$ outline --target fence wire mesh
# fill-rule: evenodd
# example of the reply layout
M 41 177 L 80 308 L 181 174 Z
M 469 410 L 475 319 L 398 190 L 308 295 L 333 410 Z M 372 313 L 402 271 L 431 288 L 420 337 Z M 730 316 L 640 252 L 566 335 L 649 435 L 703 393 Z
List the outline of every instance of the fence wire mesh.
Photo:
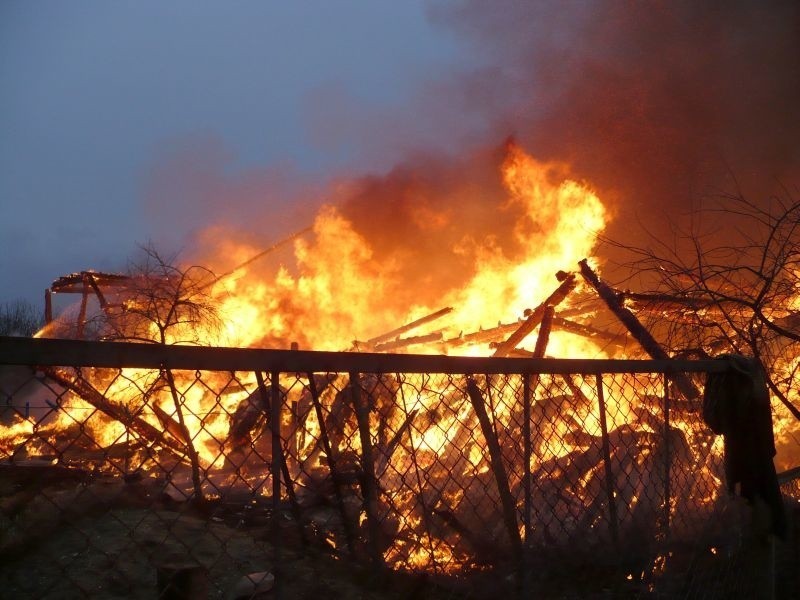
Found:
M 752 550 L 743 541 L 745 511 L 723 492 L 720 442 L 702 424 L 699 401 L 681 399 L 662 372 L 455 373 L 427 372 L 393 372 L 387 356 L 380 371 L 312 369 L 217 370 L 160 368 L 71 366 L 67 357 L 48 366 L 4 366 L 0 380 L 0 591 L 13 598 L 265 597 L 484 598 L 505 590 L 520 597 L 723 597 L 734 586 L 758 595 L 776 585 L 755 562 L 776 555 Z

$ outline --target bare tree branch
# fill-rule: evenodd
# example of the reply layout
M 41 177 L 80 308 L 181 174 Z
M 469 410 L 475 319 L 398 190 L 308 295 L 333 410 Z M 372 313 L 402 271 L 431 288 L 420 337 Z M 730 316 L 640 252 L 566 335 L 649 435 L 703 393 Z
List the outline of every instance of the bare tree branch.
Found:
M 712 216 L 716 229 L 703 231 L 693 225 L 687 232 L 670 223 L 672 238 L 662 239 L 652 233 L 647 247 L 633 247 L 609 240 L 604 241 L 623 250 L 632 258 L 623 265 L 631 270 L 628 279 L 635 277 L 644 285 L 644 293 L 621 293 L 651 331 L 657 331 L 672 355 L 697 352 L 709 355 L 731 352 L 749 353 L 760 358 L 767 368 L 773 393 L 797 417 L 800 413 L 791 403 L 800 373 L 796 358 L 800 353 L 800 203 L 790 198 L 772 198 L 764 205 L 754 203 L 740 194 L 721 196 L 716 206 L 698 212 Z

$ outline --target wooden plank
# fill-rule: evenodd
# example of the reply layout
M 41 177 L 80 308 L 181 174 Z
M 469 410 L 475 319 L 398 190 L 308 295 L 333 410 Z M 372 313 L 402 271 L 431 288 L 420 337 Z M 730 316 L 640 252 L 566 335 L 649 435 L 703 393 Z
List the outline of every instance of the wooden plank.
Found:
M 577 281 L 574 274 L 567 274 L 558 288 L 528 316 L 526 320 L 515 330 L 509 338 L 497 346 L 494 355 L 496 357 L 504 357 L 529 335 L 540 323 L 548 306 L 554 307 L 561 303 L 577 285 Z
M 642 347 L 654 360 L 669 360 L 668 354 L 639 321 L 635 315 L 624 306 L 612 288 L 600 279 L 585 259 L 579 262 L 582 275 L 588 284 L 592 286 L 611 311 L 629 331 Z M 686 399 L 695 399 L 700 397 L 700 392 L 694 384 L 683 372 L 672 372 L 672 378 L 678 388 Z
M 367 340 L 364 344 L 369 347 L 373 347 L 382 342 L 394 340 L 404 333 L 436 320 L 450 313 L 454 310 L 452 307 L 446 307 L 388 332 Z

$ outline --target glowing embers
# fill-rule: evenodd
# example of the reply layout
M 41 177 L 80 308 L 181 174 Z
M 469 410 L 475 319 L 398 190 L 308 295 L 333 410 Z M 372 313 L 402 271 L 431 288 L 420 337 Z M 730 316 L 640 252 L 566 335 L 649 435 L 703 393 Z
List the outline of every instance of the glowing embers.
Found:
M 698 420 L 696 406 L 674 399 L 666 421 L 662 375 L 504 374 L 493 375 L 381 373 L 280 373 L 273 381 L 273 373 L 171 370 L 172 381 L 159 369 L 53 369 L 46 387 L 38 383 L 52 407 L 6 429 L 5 458 L 19 462 L 40 458 L 85 471 L 147 481 L 147 486 L 176 504 L 191 503 L 201 496 L 206 503 L 228 507 L 248 497 L 277 509 L 283 524 L 329 552 L 379 561 L 397 569 L 448 573 L 494 566 L 519 552 L 515 539 L 532 548 L 567 550 L 580 541 L 593 547 L 629 539 L 657 541 L 667 534 L 680 538 L 715 507 L 719 480 L 719 459 Z M 526 433 L 525 393 L 530 397 L 530 430 Z M 425 356 L 433 368 L 438 358 Z M 605 409 L 599 396 L 601 382 Z

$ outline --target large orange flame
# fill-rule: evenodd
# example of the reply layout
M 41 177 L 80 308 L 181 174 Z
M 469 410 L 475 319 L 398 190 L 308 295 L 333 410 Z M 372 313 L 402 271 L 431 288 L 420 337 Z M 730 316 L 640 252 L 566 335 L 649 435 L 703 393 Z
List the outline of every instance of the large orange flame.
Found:
M 268 282 L 260 271 L 243 270 L 217 284 L 225 323 L 225 339 L 210 339 L 212 343 L 287 347 L 293 340 L 305 347 L 323 350 L 345 350 L 357 339 L 365 339 L 448 305 L 456 308 L 445 325 L 450 333 L 456 334 L 517 319 L 525 309 L 537 305 L 553 290 L 555 273 L 592 254 L 597 234 L 603 230 L 609 215 L 600 200 L 585 184 L 559 177 L 561 166 L 539 162 L 512 143 L 502 166 L 502 180 L 507 196 L 496 208 L 498 212 L 514 208 L 519 215 L 510 231 L 498 231 L 493 223 L 487 223 L 484 237 L 465 236 L 457 245 L 440 247 L 441 253 L 472 257 L 475 269 L 465 283 L 433 299 L 418 281 L 396 282 L 393 261 L 403 260 L 400 256 L 376 261 L 372 245 L 334 206 L 324 206 L 315 218 L 312 240 L 298 239 L 294 246 L 295 265 L 281 267 Z M 396 286 L 420 287 L 417 304 L 399 307 L 391 295 Z M 221 257 L 254 255 L 258 250 L 224 240 L 220 246 Z M 444 218 L 421 202 L 420 211 L 412 218 L 424 227 L 428 219 L 437 220 L 435 229 L 444 226 Z M 505 235 L 523 249 L 522 256 L 509 256 L 497 241 Z M 473 348 L 460 351 L 473 353 L 486 351 Z M 457 220 L 448 226 L 458 227 Z

